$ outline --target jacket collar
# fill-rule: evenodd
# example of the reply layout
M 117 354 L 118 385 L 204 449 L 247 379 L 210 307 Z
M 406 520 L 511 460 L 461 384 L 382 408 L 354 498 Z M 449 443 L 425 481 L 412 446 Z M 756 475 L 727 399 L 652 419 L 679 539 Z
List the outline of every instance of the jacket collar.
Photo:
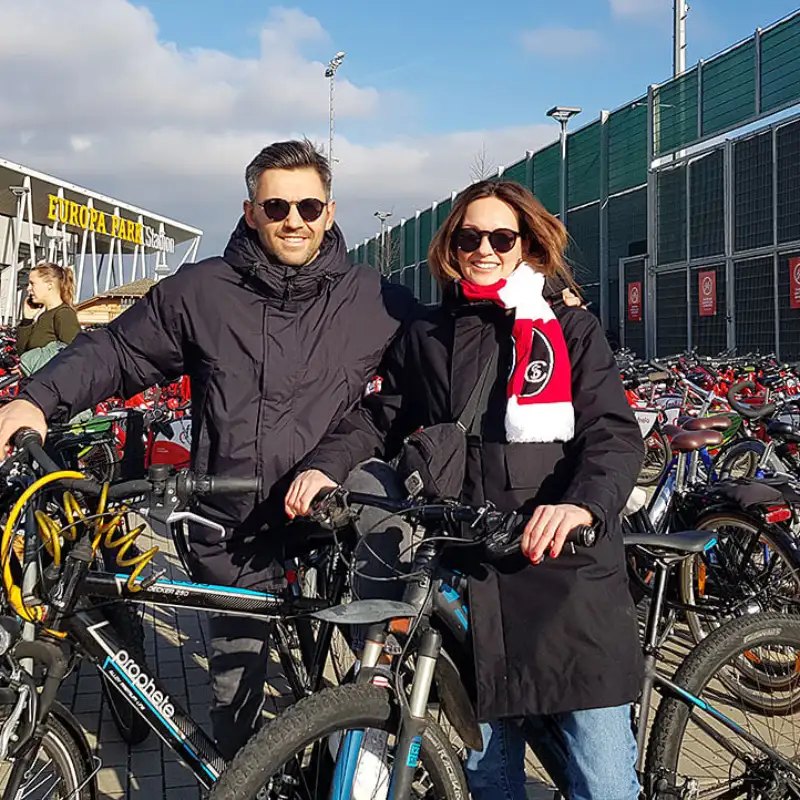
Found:
M 303 267 L 294 267 L 280 263 L 266 254 L 261 245 L 256 232 L 249 227 L 242 215 L 225 249 L 223 259 L 252 287 L 267 298 L 271 304 L 285 307 L 313 299 L 328 291 L 351 267 L 348 259 L 344 237 L 337 225 L 325 234 L 320 252 L 315 260 Z

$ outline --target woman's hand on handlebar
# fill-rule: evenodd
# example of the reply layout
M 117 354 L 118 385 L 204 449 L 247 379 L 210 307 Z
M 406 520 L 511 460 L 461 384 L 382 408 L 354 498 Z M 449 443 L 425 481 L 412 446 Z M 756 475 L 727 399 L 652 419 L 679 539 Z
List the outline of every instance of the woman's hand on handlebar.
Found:
M 308 516 L 313 501 L 322 490 L 337 488 L 337 484 L 321 471 L 315 470 L 307 470 L 297 475 L 290 486 L 285 499 L 285 510 L 288 517 L 293 520 L 296 516 Z
M 47 433 L 47 423 L 43 413 L 37 406 L 27 400 L 17 399 L 0 408 L 0 457 L 5 457 L 10 448 L 9 443 L 14 434 L 22 428 L 30 428 L 39 433 L 43 442 Z
M 592 514 L 584 508 L 570 504 L 561 504 L 557 505 L 545 505 L 537 507 L 525 528 L 521 545 L 522 553 L 534 563 L 540 563 L 548 549 L 551 558 L 556 558 L 561 552 L 566 539 L 570 531 L 579 526 L 591 526 L 593 522 Z

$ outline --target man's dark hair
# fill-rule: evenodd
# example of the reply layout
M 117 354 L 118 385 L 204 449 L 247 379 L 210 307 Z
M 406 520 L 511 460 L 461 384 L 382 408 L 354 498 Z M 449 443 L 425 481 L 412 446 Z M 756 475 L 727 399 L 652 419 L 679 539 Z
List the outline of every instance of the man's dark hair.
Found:
M 245 178 L 250 201 L 255 201 L 257 189 L 257 182 L 264 171 L 272 169 L 294 170 L 306 168 L 312 168 L 316 170 L 324 186 L 326 198 L 330 198 L 331 186 L 331 172 L 328 160 L 312 142 L 305 138 L 301 141 L 295 140 L 274 143 L 264 148 L 252 161 L 246 169 Z

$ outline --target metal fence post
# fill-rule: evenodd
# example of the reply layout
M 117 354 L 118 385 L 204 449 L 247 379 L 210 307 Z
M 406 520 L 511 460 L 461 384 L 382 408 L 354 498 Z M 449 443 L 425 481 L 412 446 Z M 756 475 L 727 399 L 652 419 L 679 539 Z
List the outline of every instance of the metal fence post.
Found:
M 733 202 L 734 192 L 733 158 L 732 143 L 729 139 L 725 144 L 723 156 L 723 192 L 724 214 L 724 236 L 726 291 L 726 318 L 727 326 L 726 331 L 727 345 L 729 349 L 736 347 L 735 307 L 735 275 L 733 255 L 734 245 L 734 206 Z
M 600 188 L 599 217 L 599 268 L 600 290 L 600 317 L 604 330 L 609 327 L 609 273 L 608 250 L 608 123 L 609 113 L 605 111 L 600 111 Z
M 653 167 L 655 148 L 655 127 L 654 123 L 655 91 L 655 85 L 648 86 L 647 103 L 648 118 L 647 123 L 647 255 L 645 262 L 645 276 L 654 275 L 658 263 L 657 240 L 658 217 L 657 212 L 657 196 L 656 173 Z M 655 297 L 655 293 L 651 294 L 650 287 L 655 285 L 655 280 L 648 280 L 646 281 L 647 289 L 647 301 L 645 310 L 646 340 L 646 353 L 648 358 L 652 358 L 656 350 Z M 622 308 L 619 315 L 622 319 Z

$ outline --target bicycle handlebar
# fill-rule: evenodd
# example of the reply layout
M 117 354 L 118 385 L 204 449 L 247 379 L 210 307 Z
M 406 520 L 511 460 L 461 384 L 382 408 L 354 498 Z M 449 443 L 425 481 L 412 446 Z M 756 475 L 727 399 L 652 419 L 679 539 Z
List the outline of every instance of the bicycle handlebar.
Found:
M 504 558 L 519 553 L 525 525 L 529 517 L 518 512 L 500 512 L 490 505 L 474 506 L 463 504 L 433 504 L 412 500 L 395 500 L 380 496 L 348 491 L 341 488 L 321 491 L 312 502 L 311 518 L 321 526 L 331 529 L 342 528 L 349 524 L 354 514 L 352 506 L 371 506 L 388 512 L 414 517 L 421 523 L 465 523 L 479 535 L 476 541 L 482 543 L 489 558 L 494 560 Z M 577 526 L 570 531 L 565 542 L 581 547 L 593 547 L 597 540 L 597 530 L 592 526 Z
M 146 479 L 136 479 L 110 485 L 108 489 L 108 499 L 130 498 L 150 493 L 163 495 L 169 485 L 182 503 L 188 502 L 192 497 L 255 493 L 260 489 L 260 481 L 258 477 L 209 476 L 197 475 L 189 470 L 183 470 L 170 476 L 165 465 L 155 465 L 150 471 L 150 477 Z M 37 432 L 31 429 L 21 429 L 12 438 L 12 446 L 26 452 L 47 472 L 59 472 L 62 468 L 44 450 L 41 438 Z M 91 479 L 65 479 L 62 483 L 67 488 L 92 495 L 99 496 L 103 489 L 103 485 Z

